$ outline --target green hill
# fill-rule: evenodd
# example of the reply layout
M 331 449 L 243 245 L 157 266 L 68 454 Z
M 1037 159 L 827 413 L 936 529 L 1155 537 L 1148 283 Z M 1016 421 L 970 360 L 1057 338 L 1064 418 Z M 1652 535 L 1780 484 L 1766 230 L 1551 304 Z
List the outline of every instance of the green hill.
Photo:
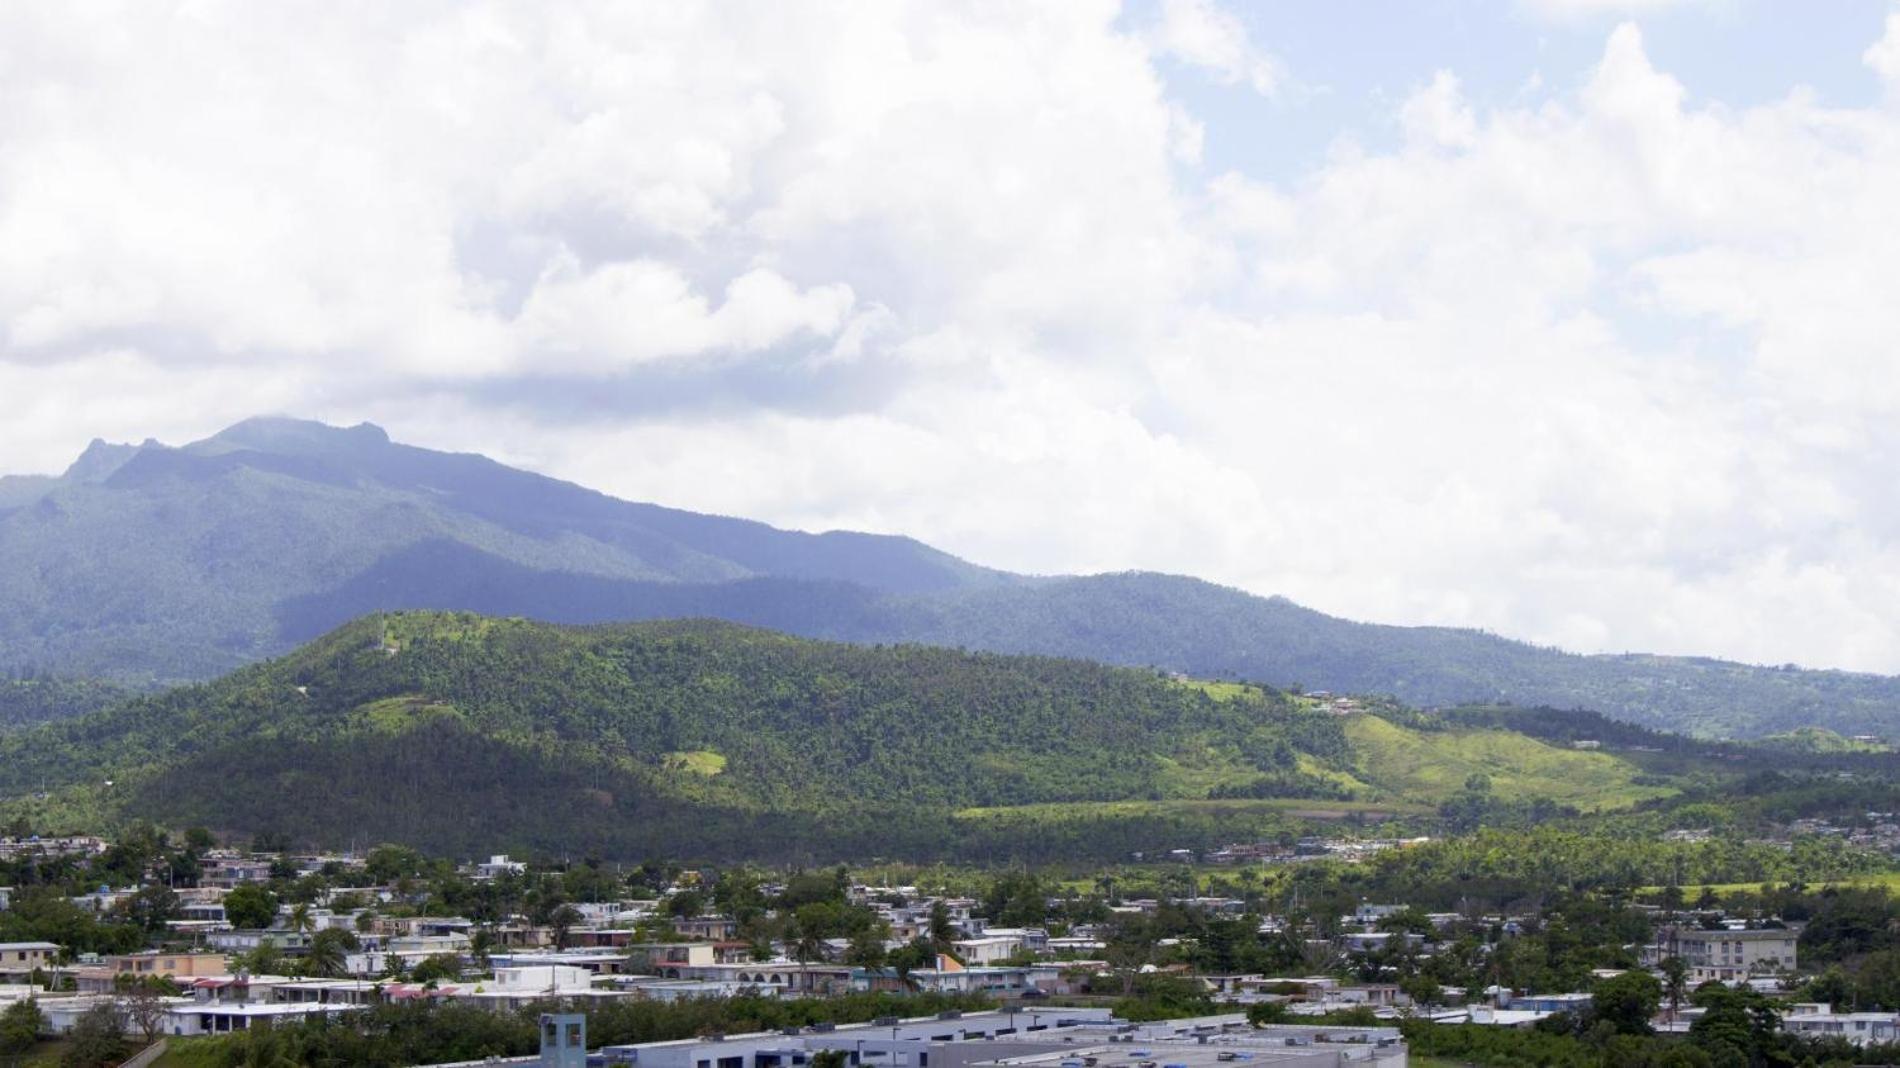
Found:
M 514 849 L 727 856 L 833 853 L 931 855 L 957 845 L 944 837 L 955 811 L 972 806 L 1204 796 L 1215 783 L 1300 788 L 1299 757 L 1342 760 L 1345 742 L 1336 721 L 1264 690 L 1223 701 L 1144 672 L 1062 660 L 814 642 L 723 623 L 675 622 L 576 628 L 458 614 L 411 613 L 360 620 L 287 657 L 69 722 L 0 738 L 0 795 L 20 799 L 46 785 L 103 820 L 139 816 L 236 832 L 280 831 L 304 842 L 395 839 L 450 853 Z
M 240 834 L 270 831 L 316 845 L 390 839 L 461 856 L 500 850 L 697 857 L 1103 857 L 1186 842 L 1203 846 L 1352 810 L 1428 814 L 1476 769 L 1492 775 L 1503 798 L 1538 796 L 1577 805 L 1626 803 L 1662 792 L 1633 786 L 1639 769 L 1612 754 L 1577 753 L 1496 728 L 1420 731 L 1363 715 L 1343 718 L 1267 688 L 1177 683 L 1153 673 L 1064 659 L 819 642 L 718 622 L 661 622 L 581 628 L 448 612 L 367 616 L 283 658 L 80 718 L 0 738 L 1 808 L 106 824 L 137 817 Z

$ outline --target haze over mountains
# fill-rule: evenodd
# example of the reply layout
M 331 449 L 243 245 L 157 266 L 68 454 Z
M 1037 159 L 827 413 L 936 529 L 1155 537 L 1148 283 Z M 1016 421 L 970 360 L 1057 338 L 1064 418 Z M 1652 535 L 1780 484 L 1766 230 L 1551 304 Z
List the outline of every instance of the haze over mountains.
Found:
M 1900 733 L 1900 680 L 1880 676 L 1754 667 L 1701 659 L 1570 655 L 1463 629 L 1364 625 L 1184 577 L 1142 573 L 1036 579 L 980 567 L 908 538 L 850 533 L 806 534 L 618 499 L 484 459 L 399 445 L 373 425 L 342 429 L 287 419 L 254 419 L 182 448 L 94 443 L 61 477 L 0 477 L 0 673 L 48 673 L 144 685 L 203 679 L 288 650 L 368 611 L 405 608 L 455 609 L 581 623 L 691 616 L 715 617 L 816 637 L 883 643 L 905 641 L 1057 655 L 1317 689 L 1388 693 L 1422 706 L 1477 700 L 1588 708 L 1657 727 L 1708 734 L 1754 735 L 1817 723 L 1848 733 Z

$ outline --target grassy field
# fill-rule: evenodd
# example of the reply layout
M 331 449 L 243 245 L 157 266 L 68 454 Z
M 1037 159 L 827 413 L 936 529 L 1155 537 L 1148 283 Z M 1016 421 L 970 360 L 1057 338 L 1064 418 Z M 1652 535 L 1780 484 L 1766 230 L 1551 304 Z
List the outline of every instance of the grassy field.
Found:
M 708 777 L 716 776 L 723 772 L 727 765 L 727 759 L 723 754 L 710 750 L 695 750 L 674 752 L 665 754 L 662 759 L 663 765 L 669 769 L 684 771 Z
M 1111 816 L 1132 817 L 1191 813 L 1221 815 L 1241 815 L 1273 812 L 1309 819 L 1340 819 L 1356 812 L 1371 817 L 1422 814 L 1433 810 L 1427 805 L 1401 801 L 1323 800 L 1291 798 L 1264 799 L 1191 799 L 1090 802 L 1062 802 L 994 807 L 974 807 L 956 811 L 955 817 L 968 820 L 1017 819 L 1057 822 L 1065 820 Z
M 1811 890 L 1820 890 L 1829 888 L 1870 887 L 1882 887 L 1892 892 L 1900 893 L 1900 872 L 1884 872 L 1856 875 L 1843 879 L 1806 883 Z M 1758 882 L 1697 885 L 1687 885 L 1682 888 L 1685 900 L 1692 903 L 1706 888 L 1719 897 L 1738 894 L 1758 893 L 1764 883 Z M 1660 893 L 1664 888 L 1660 886 L 1639 887 L 1638 893 L 1646 895 Z
M 1218 700 L 1226 701 L 1250 694 L 1260 694 L 1259 688 L 1239 683 L 1190 679 L 1176 680 L 1176 684 L 1189 689 L 1199 690 Z
M 1439 802 L 1459 792 L 1472 774 L 1487 775 L 1496 796 L 1509 801 L 1543 797 L 1587 811 L 1621 808 L 1677 792 L 1673 788 L 1638 784 L 1632 780 L 1643 772 L 1634 764 L 1613 754 L 1559 748 L 1520 734 L 1491 730 L 1416 731 L 1368 714 L 1349 718 L 1344 728 L 1353 747 L 1358 774 L 1384 795 L 1414 802 Z

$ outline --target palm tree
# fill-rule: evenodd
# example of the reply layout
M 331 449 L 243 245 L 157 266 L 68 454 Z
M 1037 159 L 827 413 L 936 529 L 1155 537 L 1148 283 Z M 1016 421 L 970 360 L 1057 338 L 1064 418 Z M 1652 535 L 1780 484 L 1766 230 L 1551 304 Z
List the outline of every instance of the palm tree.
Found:
M 907 992 L 915 992 L 922 986 L 913 973 L 916 969 L 927 964 L 935 965 L 934 953 L 926 943 L 913 942 L 888 955 L 888 962 L 899 985 Z
M 938 953 L 950 953 L 955 934 L 947 906 L 940 900 L 933 902 L 928 919 L 929 939 Z
M 807 992 L 812 989 L 808 966 L 811 961 L 825 959 L 825 945 L 816 928 L 794 922 L 792 928 L 787 933 L 793 958 L 799 963 L 804 988 Z
M 1670 1006 L 1670 1022 L 1674 1022 L 1681 1004 L 1687 994 L 1687 968 L 1680 957 L 1672 956 L 1665 959 L 1660 966 L 1664 976 L 1664 991 Z
M 333 978 L 342 976 L 346 969 L 348 952 L 360 948 L 360 944 L 353 934 L 338 927 L 321 932 L 313 939 L 305 960 L 305 971 L 313 977 Z
M 470 955 L 484 972 L 490 964 L 490 954 L 495 942 L 495 937 L 490 927 L 483 925 L 475 929 L 470 942 Z
M 300 903 L 292 907 L 289 918 L 289 925 L 293 931 L 300 934 L 309 932 L 314 926 L 309 903 Z

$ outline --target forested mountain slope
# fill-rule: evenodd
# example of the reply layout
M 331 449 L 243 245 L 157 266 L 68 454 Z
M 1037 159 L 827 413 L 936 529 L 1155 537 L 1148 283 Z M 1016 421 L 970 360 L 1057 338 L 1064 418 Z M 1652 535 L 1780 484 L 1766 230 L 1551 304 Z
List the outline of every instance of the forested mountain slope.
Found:
M 976 590 L 945 595 L 927 605 L 915 603 L 896 624 L 873 617 L 865 630 L 912 640 L 1161 666 L 1204 677 L 1237 677 L 1338 692 L 1391 694 L 1420 707 L 1491 701 L 1590 710 L 1677 733 L 1745 737 L 1819 724 L 1846 734 L 1900 734 L 1900 678 L 1857 673 L 1749 666 L 1715 659 L 1642 655 L 1577 655 L 1464 629 L 1363 624 L 1328 616 L 1280 598 L 1265 598 L 1181 576 L 1133 573 L 1060 579 L 1021 589 Z
M 289 648 L 312 630 L 294 611 L 298 600 L 342 587 L 422 544 L 458 547 L 536 573 L 664 583 L 717 582 L 761 576 L 847 581 L 880 593 L 912 594 L 1006 580 L 909 539 L 849 533 L 808 534 L 615 499 L 575 485 L 505 467 L 480 456 L 448 454 L 396 444 L 373 425 L 344 429 L 285 419 L 258 419 L 181 448 L 95 444 L 58 479 L 8 479 L 0 496 L 0 670 L 34 667 L 63 675 L 101 675 L 137 681 L 204 678 Z M 404 579 L 423 589 L 454 590 L 458 583 L 410 571 Z
M 624 501 L 476 457 L 394 445 L 381 431 L 275 419 L 250 421 L 187 447 L 93 445 L 61 478 L 0 478 L 0 672 L 106 677 L 135 685 L 204 678 L 287 650 L 367 612 L 395 609 L 466 610 L 576 623 L 694 617 L 721 618 L 809 636 L 863 642 L 916 642 L 1072 657 L 1340 692 L 1387 693 L 1419 706 L 1485 701 L 1591 709 L 1650 726 L 1707 735 L 1754 736 L 1816 724 L 1846 734 L 1900 734 L 1900 679 L 1881 676 L 1749 666 L 1694 658 L 1572 655 L 1469 630 L 1360 624 L 1186 577 L 1139 573 L 1038 579 L 981 568 L 907 538 L 841 533 L 815 535 Z
M 1358 801 L 1424 812 L 1476 770 L 1497 776 L 1500 795 L 1594 805 L 1596 795 L 1656 796 L 1635 788 L 1640 769 L 1614 755 L 1577 753 L 1512 732 L 1461 728 L 1427 736 L 1383 719 L 1367 733 L 1314 702 L 1255 687 L 1189 685 L 1149 672 L 1063 659 L 820 642 L 718 622 L 662 622 L 576 628 L 447 612 L 368 616 L 280 659 L 67 722 L 0 737 L 0 801 L 32 807 L 44 789 L 70 818 L 109 824 L 133 817 L 235 832 L 277 831 L 316 845 L 382 838 L 462 854 L 507 849 L 691 856 L 945 856 L 992 848 L 992 832 L 1019 856 L 1100 855 L 1167 846 L 1181 827 L 1165 818 L 1202 807 L 1273 819 L 1280 798 Z M 1103 819 L 1025 834 L 961 815 L 1055 804 Z M 1457 762 L 1441 792 L 1419 764 Z M 1398 752 L 1411 763 L 1389 783 L 1382 765 Z M 1245 821 L 1206 826 L 1207 834 L 1244 832 Z M 1377 739 L 1378 752 L 1359 752 L 1360 736 Z
M 133 696 L 133 692 L 101 680 L 44 678 L 0 678 L 0 728 L 14 728 L 72 718 L 116 704 Z

